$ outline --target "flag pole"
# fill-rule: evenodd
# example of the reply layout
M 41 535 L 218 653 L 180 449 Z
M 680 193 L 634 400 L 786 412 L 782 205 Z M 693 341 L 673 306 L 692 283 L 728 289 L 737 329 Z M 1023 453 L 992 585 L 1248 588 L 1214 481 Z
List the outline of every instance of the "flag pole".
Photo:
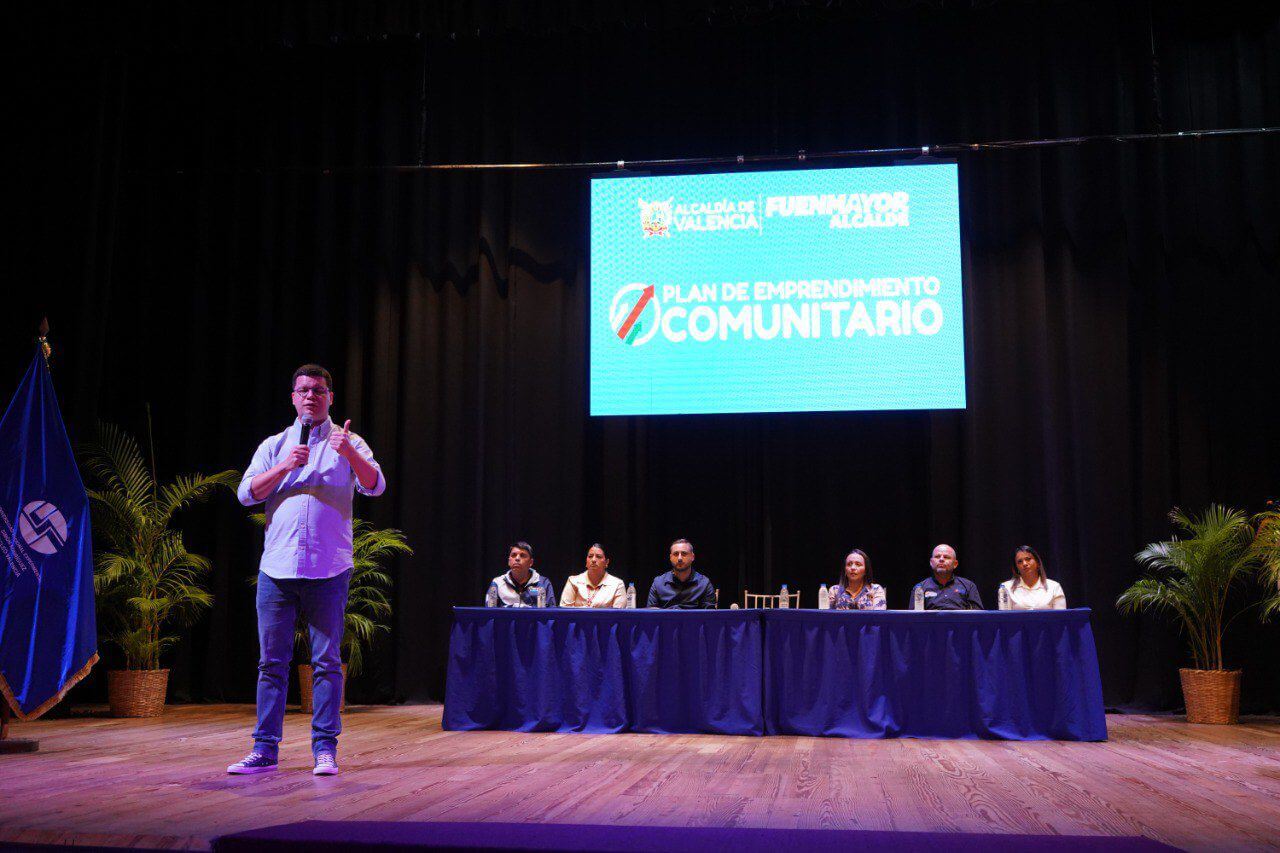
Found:
M 14 738 L 9 738 L 9 725 L 11 717 L 11 711 L 6 697 L 0 697 L 0 755 L 33 752 L 38 751 L 39 741 L 34 739 Z
M 8 695 L 0 695 L 0 755 L 35 752 L 39 747 L 39 741 L 35 739 L 9 737 L 9 728 L 12 715 Z M 41 352 L 47 364 L 52 350 L 46 339 L 49 333 L 49 324 L 46 316 L 41 320 L 38 330 L 38 342 Z

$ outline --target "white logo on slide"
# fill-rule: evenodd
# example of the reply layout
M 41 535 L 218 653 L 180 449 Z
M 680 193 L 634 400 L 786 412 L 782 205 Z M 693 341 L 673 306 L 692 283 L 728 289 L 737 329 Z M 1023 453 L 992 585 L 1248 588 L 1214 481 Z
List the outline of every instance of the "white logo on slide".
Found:
M 637 346 L 648 342 L 658 331 L 661 312 L 655 293 L 654 286 L 641 283 L 632 283 L 621 288 L 615 295 L 609 311 L 610 324 L 618 338 L 628 345 Z

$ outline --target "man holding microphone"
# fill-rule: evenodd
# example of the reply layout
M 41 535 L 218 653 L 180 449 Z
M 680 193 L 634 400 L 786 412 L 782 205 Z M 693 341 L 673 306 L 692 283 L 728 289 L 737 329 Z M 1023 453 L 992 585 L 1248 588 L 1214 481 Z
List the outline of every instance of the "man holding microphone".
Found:
M 342 694 L 341 649 L 346 603 L 352 567 L 352 503 L 354 490 L 371 497 L 383 494 L 387 483 L 367 444 L 350 430 L 350 419 L 340 429 L 328 418 L 334 397 L 331 375 L 321 366 L 308 363 L 294 372 L 291 399 L 298 417 L 289 428 L 261 442 L 239 486 L 238 497 L 245 506 L 266 502 L 266 528 L 256 596 L 260 655 L 257 695 L 257 720 L 251 753 L 226 769 L 230 774 L 256 774 L 277 770 L 295 623 L 300 614 L 309 632 L 313 671 L 312 749 L 315 775 L 337 774 L 336 745 L 341 728 L 340 707 Z

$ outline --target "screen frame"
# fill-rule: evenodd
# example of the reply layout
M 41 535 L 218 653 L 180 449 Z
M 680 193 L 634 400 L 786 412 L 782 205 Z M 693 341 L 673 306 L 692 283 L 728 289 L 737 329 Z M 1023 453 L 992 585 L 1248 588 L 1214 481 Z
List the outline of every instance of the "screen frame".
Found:
M 582 228 L 586 235 L 585 280 L 581 334 L 586 343 L 581 375 L 584 391 L 586 414 L 589 421 L 627 418 L 652 419 L 675 418 L 783 418 L 806 417 L 816 418 L 949 414 L 963 414 L 969 410 L 972 398 L 970 375 L 973 312 L 971 302 L 971 259 L 964 173 L 959 157 L 923 155 L 912 158 L 864 158 L 857 162 L 828 160 L 816 165 L 804 160 L 763 165 L 723 163 L 723 168 L 707 171 L 704 164 L 672 165 L 659 169 L 629 170 L 625 165 L 606 172 L 594 172 L 589 175 L 580 195 L 583 200 Z M 961 273 L 962 335 L 961 361 L 965 406 L 950 408 L 889 409 L 798 409 L 783 411 L 717 412 L 604 413 L 592 412 L 591 376 L 594 362 L 591 332 L 593 280 L 592 186 L 595 181 L 634 178 L 700 176 L 710 177 L 749 174 L 907 166 L 914 165 L 952 165 L 956 167 L 957 215 Z

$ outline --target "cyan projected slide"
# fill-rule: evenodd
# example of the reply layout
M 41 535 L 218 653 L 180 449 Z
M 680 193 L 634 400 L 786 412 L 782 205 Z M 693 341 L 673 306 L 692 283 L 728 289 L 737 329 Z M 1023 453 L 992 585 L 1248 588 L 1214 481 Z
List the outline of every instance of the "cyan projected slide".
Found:
M 655 177 L 597 178 L 591 184 L 590 316 L 590 414 L 627 415 L 862 410 L 956 409 L 965 407 L 962 277 L 957 166 L 951 162 L 902 166 Z

